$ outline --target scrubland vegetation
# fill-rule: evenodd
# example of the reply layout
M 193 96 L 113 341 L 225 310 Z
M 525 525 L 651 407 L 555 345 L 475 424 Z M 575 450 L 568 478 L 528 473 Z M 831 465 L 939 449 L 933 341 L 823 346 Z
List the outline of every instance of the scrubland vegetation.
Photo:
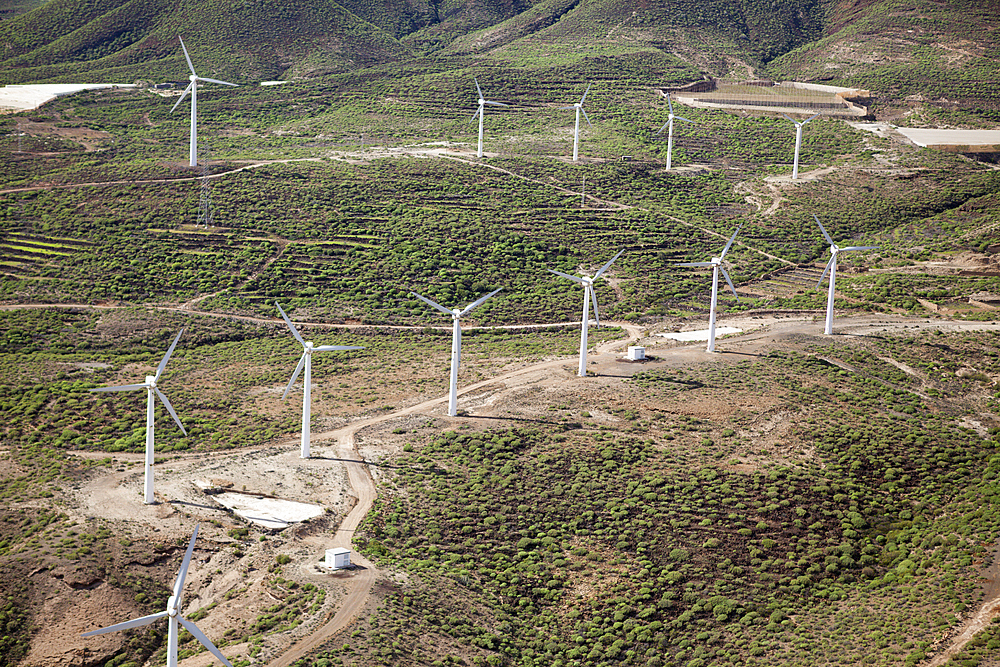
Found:
M 743 298 L 720 297 L 722 312 L 820 313 L 826 293 L 815 288 L 829 249 L 811 218 L 815 213 L 836 241 L 880 248 L 841 258 L 836 307 L 862 312 L 995 321 L 999 310 L 968 302 L 973 293 L 1000 293 L 995 260 L 999 175 L 982 161 L 913 148 L 824 119 L 808 124 L 802 147 L 803 173 L 823 169 L 822 177 L 787 183 L 795 134 L 786 120 L 685 108 L 696 125 L 677 129 L 671 172 L 664 172 L 666 107 L 657 89 L 755 64 L 778 76 L 810 70 L 813 54 L 851 36 L 852 26 L 811 42 L 840 19 L 813 2 L 778 2 L 780 21 L 761 3 L 694 2 L 668 21 L 662 8 L 609 3 L 546 3 L 516 16 L 498 6 L 351 5 L 362 23 L 342 25 L 345 49 L 372 39 L 371 60 L 351 63 L 308 41 L 284 63 L 264 49 L 233 64 L 229 52 L 191 40 L 211 77 L 314 75 L 283 86 L 200 92 L 202 160 L 209 163 L 213 226 L 197 227 L 202 171 L 184 169 L 188 117 L 148 90 L 87 92 L 0 120 L 0 297 L 10 309 L 0 311 L 0 590 L 0 666 L 22 661 L 41 622 L 33 610 L 56 583 L 84 595 L 102 581 L 145 614 L 162 609 L 178 545 L 93 518 L 70 519 L 74 492 L 104 476 L 138 469 L 121 455 L 143 450 L 142 394 L 94 395 L 89 388 L 141 380 L 181 328 L 187 330 L 161 381 L 190 436 L 157 409 L 157 460 L 268 447 L 298 433 L 299 401 L 278 399 L 300 353 L 273 306 L 278 300 L 317 344 L 362 345 L 364 351 L 315 358 L 314 431 L 331 430 L 356 417 L 384 414 L 445 394 L 450 337 L 439 314 L 408 295 L 413 289 L 445 305 L 462 305 L 499 286 L 505 290 L 474 313 L 477 325 L 540 324 L 540 329 L 466 331 L 460 384 L 577 351 L 578 331 L 552 326 L 579 318 L 579 291 L 545 270 L 592 271 L 623 247 L 626 251 L 597 287 L 602 319 L 693 328 L 707 316 L 708 274 L 673 265 L 712 258 L 739 224 L 744 226 L 726 261 Z M 944 328 L 824 338 L 796 334 L 735 360 L 645 366 L 586 380 L 588 391 L 516 392 L 489 427 L 473 421 L 394 428 L 400 451 L 379 461 L 379 498 L 354 543 L 383 571 L 372 612 L 301 666 L 344 665 L 921 665 L 981 603 L 980 572 L 996 558 L 997 517 L 998 334 Z M 874 2 L 866 17 L 915 32 L 909 59 L 858 72 L 838 69 L 832 81 L 899 95 L 961 95 L 961 103 L 932 105 L 913 115 L 975 125 L 992 119 L 990 49 L 976 43 L 972 67 L 956 72 L 931 42 L 954 16 L 955 3 L 918 3 L 922 18 Z M 23 30 L 3 62 L 9 80 L 89 74 L 177 78 L 186 72 L 170 29 L 103 34 L 98 1 L 71 36 L 56 45 Z M 301 581 L 281 556 L 267 567 L 268 605 L 218 643 L 248 646 L 240 665 L 261 663 L 267 640 L 326 613 L 328 589 Z M 105 667 L 162 661 L 163 629 L 129 635 Z M 513 103 L 487 114 L 487 160 L 470 158 L 475 74 L 491 99 Z M 572 116 L 556 108 L 577 100 L 592 82 L 579 164 L 570 162 Z M 1000 640 L 996 626 L 988 626 L 953 663 L 987 665 Z M 265 536 L 240 526 L 227 532 L 232 562 L 246 562 Z M 690 29 L 708 22 L 725 35 L 691 59 Z M 591 329 L 591 344 L 622 338 L 621 329 Z M 74 130 L 105 132 L 87 151 Z M 60 15 L 36 13 L 23 20 L 47 23 Z M 265 2 L 287 22 L 302 18 Z M 128 4 L 118 20 L 144 9 Z

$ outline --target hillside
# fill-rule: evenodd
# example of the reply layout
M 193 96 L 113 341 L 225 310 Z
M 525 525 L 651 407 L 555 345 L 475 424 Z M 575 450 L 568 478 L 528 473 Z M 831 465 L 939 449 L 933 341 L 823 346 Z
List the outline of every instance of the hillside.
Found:
M 818 81 L 873 90 L 880 99 L 877 111 L 888 116 L 900 116 L 925 103 L 930 107 L 928 123 L 967 123 L 990 126 L 1000 121 L 1000 16 L 995 0 L 876 0 L 861 2 L 854 0 L 834 0 L 828 3 L 825 37 L 781 56 L 768 65 L 768 73 L 775 78 Z
M 515 2 L 419 3 L 403 0 L 371 3 L 354 0 L 338 4 L 329 0 L 266 1 L 229 6 L 214 0 L 193 0 L 181 6 L 161 0 L 102 0 L 80 7 L 69 0 L 53 0 L 39 8 L 0 24 L 0 41 L 5 47 L 0 83 L 33 82 L 87 78 L 110 80 L 177 77 L 176 35 L 181 33 L 215 75 L 235 80 L 299 77 L 351 70 L 381 62 L 399 62 L 415 56 L 484 57 L 501 65 L 560 61 L 569 64 L 588 57 L 643 53 L 676 55 L 714 75 L 746 75 L 765 62 L 822 34 L 822 14 L 817 0 L 783 0 L 779 5 L 761 0 L 660 0 L 642 3 L 631 0 L 546 1 L 533 4 Z
M 156 81 L 186 79 L 187 69 L 176 37 L 182 34 L 203 75 L 240 82 L 350 70 L 404 57 L 406 50 L 393 37 L 329 0 L 298 0 L 292 4 L 273 0 L 233 5 L 215 0 L 197 0 L 181 5 L 163 0 L 101 0 L 85 5 L 85 12 L 72 0 L 53 0 L 42 7 L 0 24 L 0 43 L 5 44 L 1 83 L 72 80 L 131 81 L 139 78 Z

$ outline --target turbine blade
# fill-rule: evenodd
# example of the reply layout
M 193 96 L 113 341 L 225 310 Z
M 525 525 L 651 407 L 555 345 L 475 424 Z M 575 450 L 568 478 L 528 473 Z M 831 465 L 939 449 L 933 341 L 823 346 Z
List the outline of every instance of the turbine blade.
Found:
M 667 97 L 669 113 L 673 116 L 673 111 L 671 97 L 669 93 L 668 93 Z
M 193 551 L 199 528 L 199 524 L 196 524 L 195 528 L 185 554 L 173 588 L 173 596 L 176 607 L 179 611 L 182 597 L 181 594 L 183 586 L 193 553 Z
M 475 76 L 474 79 L 479 99 L 484 99 L 484 96 L 478 83 L 478 80 Z
M 195 84 L 193 81 L 182 93 L 182 94 L 171 110 L 172 114 L 181 103 Z
M 660 129 L 656 134 L 657 136 L 661 134 L 663 130 L 667 129 L 670 124 L 670 123 L 669 119 Z
M 305 363 L 307 353 L 304 352 L 300 359 L 282 396 L 282 400 L 284 400 L 294 384 Z
M 595 274 L 593 279 L 595 280 L 603 274 L 613 263 L 619 257 L 623 254 L 624 248 L 613 257 L 604 264 Z
M 147 625 L 163 617 L 168 616 L 168 612 L 162 611 L 150 615 L 109 626 L 81 634 L 82 637 L 88 637 Z
M 796 125 L 799 125 L 799 122 L 794 120 L 786 114 L 782 113 L 781 115 L 791 122 Z
M 683 117 L 677 116 L 675 116 L 675 119 L 681 120 L 693 125 L 698 125 L 695 122 Z
M 573 105 L 561 107 L 557 108 L 560 110 L 575 110 L 577 106 Z
M 588 86 L 584 94 L 581 99 L 580 103 L 581 107 L 584 103 L 587 95 L 588 94 L 592 84 L 588 84 Z
M 822 114 L 817 113 L 808 119 L 802 122 L 801 124 L 803 125 L 815 119 L 821 115 Z
M 593 286 L 591 286 L 590 293 L 592 304 L 594 311 L 594 315 L 598 328 L 600 325 L 600 319 L 597 299 L 595 290 Z
M 828 262 L 824 271 L 819 280 L 817 284 L 817 288 L 819 288 L 829 272 L 834 261 L 836 256 L 834 254 Z
M 722 252 L 720 256 L 720 260 L 724 258 L 727 253 L 734 242 L 743 224 L 740 224 L 737 229 L 729 240 Z
M 177 414 L 167 398 L 158 387 L 153 389 L 156 394 L 164 405 L 185 436 L 188 435 Z
M 178 619 L 183 626 L 206 648 L 227 667 L 233 667 L 229 661 L 210 640 L 194 623 L 189 621 L 178 614 Z
M 584 117 L 588 124 L 588 126 L 593 127 L 591 121 L 590 121 L 585 109 L 584 109 L 581 105 L 580 110 L 583 114 Z
M 503 289 L 504 288 L 500 288 L 482 297 L 469 305 L 459 313 L 459 317 L 461 317 L 468 313 L 472 310 L 480 305 Z
M 423 301 L 434 308 L 449 316 L 453 315 L 452 311 L 437 303 L 415 292 L 411 291 L 410 294 L 414 296 Z
M 133 384 L 118 386 L 106 387 L 90 389 L 91 392 L 109 392 L 128 391 L 147 388 L 148 386 L 144 384 Z
M 178 36 L 184 55 L 191 73 L 197 75 L 182 38 Z
M 203 77 L 199 77 L 198 81 L 203 81 L 208 82 L 225 85 L 234 87 L 238 87 L 238 85 L 232 83 L 210 78 Z
M 724 267 L 720 266 L 721 273 L 722 273 L 727 283 L 731 289 L 735 297 L 739 300 L 739 297 L 737 293 L 733 283 L 728 273 Z
M 182 329 L 175 338 L 165 355 L 158 366 L 154 378 L 154 382 L 158 380 L 185 329 Z
M 867 250 L 878 249 L 878 246 L 851 246 L 838 249 L 840 252 L 851 251 L 856 251 Z
M 342 351 L 361 350 L 366 348 L 359 346 L 328 345 L 326 346 L 322 346 L 314 347 L 313 350 L 315 352 L 338 351 Z
M 550 272 L 557 275 L 571 280 L 580 284 L 585 284 L 581 278 L 574 276 L 556 270 L 546 269 Z
M 484 104 L 503 107 L 507 107 L 511 106 L 509 104 L 492 101 L 484 100 Z
M 834 245 L 834 241 L 832 239 L 826 231 L 816 214 L 812 214 L 815 220 L 819 226 L 823 235 L 826 240 L 831 246 Z
M 479 106 L 476 111 L 471 118 L 469 122 L 470 123 L 474 122 L 479 115 L 481 112 L 482 114 L 483 107 Z
M 277 302 L 275 304 L 286 323 L 296 339 L 304 348 L 306 343 L 294 326 L 289 318 Z
M 710 267 L 714 266 L 714 262 L 694 262 L 690 263 L 680 263 L 674 264 L 674 266 L 683 267 Z

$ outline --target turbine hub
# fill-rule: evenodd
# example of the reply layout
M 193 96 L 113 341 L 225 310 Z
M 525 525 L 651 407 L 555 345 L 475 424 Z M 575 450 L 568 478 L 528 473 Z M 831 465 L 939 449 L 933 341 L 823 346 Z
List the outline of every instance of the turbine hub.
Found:
M 172 617 L 176 617 L 178 615 L 178 611 L 176 603 L 177 602 L 175 596 L 171 595 L 168 600 L 167 610 L 168 616 Z
M 722 263 L 722 258 L 720 257 L 712 257 L 711 260 L 712 263 L 718 265 Z
M 478 102 L 479 106 L 483 106 L 485 103 L 487 101 L 483 98 L 479 98 Z
M 836 245 L 831 245 L 830 250 L 831 253 L 835 255 L 839 252 L 839 247 Z
M 146 384 L 151 388 L 155 388 L 156 386 L 155 376 L 146 376 Z
M 307 341 L 305 344 L 305 351 L 310 354 L 313 350 L 314 345 L 312 341 Z
M 191 74 L 190 76 L 189 74 L 189 79 L 192 83 L 195 82 L 196 82 L 197 78 L 198 78 L 196 74 Z

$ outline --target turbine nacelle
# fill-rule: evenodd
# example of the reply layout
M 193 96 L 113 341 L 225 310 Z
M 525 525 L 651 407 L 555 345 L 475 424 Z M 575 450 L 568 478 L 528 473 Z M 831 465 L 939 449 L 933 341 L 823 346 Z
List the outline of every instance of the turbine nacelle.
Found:
M 156 389 L 156 376 L 146 376 L 145 381 L 147 386 L 151 389 Z
M 178 603 L 175 595 L 171 595 L 168 600 L 167 607 L 167 615 L 171 617 L 175 617 L 179 614 Z

